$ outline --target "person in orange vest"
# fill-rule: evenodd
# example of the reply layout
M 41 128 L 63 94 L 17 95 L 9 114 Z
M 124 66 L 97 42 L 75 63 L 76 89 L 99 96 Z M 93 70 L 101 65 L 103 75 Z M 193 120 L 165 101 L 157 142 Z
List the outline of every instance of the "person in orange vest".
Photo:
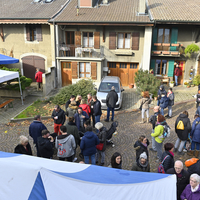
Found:
M 36 70 L 35 79 L 37 83 L 37 90 L 38 92 L 40 88 L 42 91 L 42 76 L 43 72 L 39 71 L 41 70 L 37 68 Z

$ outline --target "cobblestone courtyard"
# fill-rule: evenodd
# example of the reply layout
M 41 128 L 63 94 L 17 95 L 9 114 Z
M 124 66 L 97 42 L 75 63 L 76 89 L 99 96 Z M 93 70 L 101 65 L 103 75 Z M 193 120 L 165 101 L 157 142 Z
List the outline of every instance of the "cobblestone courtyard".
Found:
M 135 151 L 133 147 L 134 144 L 141 134 L 145 134 L 147 138 L 151 141 L 151 128 L 152 130 L 151 124 L 140 124 L 141 116 L 139 112 L 120 111 L 115 118 L 119 123 L 118 130 L 118 135 L 112 138 L 115 144 L 115 147 L 107 146 L 105 162 L 105 166 L 109 165 L 112 154 L 117 151 L 121 153 L 123 162 L 122 165 L 123 169 L 130 170 L 135 159 Z M 30 122 L 25 121 L 20 123 L 9 123 L 0 125 L 0 151 L 13 152 L 14 148 L 18 143 L 18 139 L 21 134 L 28 136 L 28 130 Z M 195 114 L 196 109 L 194 101 L 186 103 L 180 103 L 177 105 L 173 106 L 173 118 L 167 120 L 167 122 L 171 128 L 171 134 L 170 138 L 168 138 L 163 142 L 170 142 L 175 143 L 177 137 L 174 131 L 174 127 L 175 121 L 177 117 L 182 111 L 187 110 L 189 113 L 189 117 L 193 123 L 194 112 Z M 150 156 L 151 172 L 156 172 L 158 164 L 155 162 L 156 158 L 156 153 L 150 152 Z M 52 133 L 53 131 L 53 120 L 49 119 L 49 120 L 42 121 Z M 175 159 L 180 159 L 184 162 L 189 157 L 186 155 L 180 157 L 175 153 Z M 107 123 L 103 121 L 104 125 L 109 128 L 112 122 Z M 80 151 L 78 146 L 77 157 L 79 162 L 80 160 L 78 155 L 79 151 Z M 35 147 L 33 149 L 34 155 L 36 155 Z M 150 115 L 153 114 L 152 108 L 150 111 Z M 32 144 L 32 138 L 30 138 L 30 144 Z M 167 114 L 167 110 L 165 110 L 165 114 Z

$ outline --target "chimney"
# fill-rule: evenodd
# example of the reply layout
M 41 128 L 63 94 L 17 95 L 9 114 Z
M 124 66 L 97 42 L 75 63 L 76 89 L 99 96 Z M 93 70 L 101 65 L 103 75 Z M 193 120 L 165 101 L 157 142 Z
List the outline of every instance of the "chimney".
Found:
M 142 15 L 146 14 L 145 13 L 146 4 L 145 0 L 139 0 L 139 13 L 137 14 Z

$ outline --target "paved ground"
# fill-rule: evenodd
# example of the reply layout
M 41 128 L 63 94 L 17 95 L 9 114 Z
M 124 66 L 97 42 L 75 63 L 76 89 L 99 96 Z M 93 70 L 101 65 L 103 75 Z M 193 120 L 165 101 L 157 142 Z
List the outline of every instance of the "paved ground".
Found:
M 123 169 L 130 170 L 133 163 L 135 159 L 135 152 L 133 148 L 134 143 L 136 142 L 140 135 L 144 135 L 145 134 L 148 139 L 151 139 L 150 135 L 151 133 L 151 125 L 146 123 L 144 124 L 140 124 L 141 116 L 140 112 L 131 112 L 125 111 L 121 114 L 118 114 L 115 118 L 119 123 L 118 131 L 118 135 L 112 138 L 115 144 L 115 147 L 108 146 L 106 152 L 105 166 L 109 165 L 112 154 L 117 151 L 122 154 L 123 164 Z M 18 143 L 18 139 L 21 134 L 28 136 L 28 129 L 30 122 L 26 121 L 21 123 L 5 124 L 0 124 L 0 151 L 13 152 L 14 148 Z M 174 131 L 174 124 L 177 116 L 184 110 L 188 110 L 191 121 L 193 121 L 193 117 L 195 112 L 195 102 L 190 102 L 188 103 L 180 104 L 173 107 L 173 118 L 167 121 L 171 128 L 171 134 L 170 138 L 168 138 L 163 142 L 171 142 L 175 143 L 177 137 Z M 155 162 L 156 158 L 155 159 L 156 154 L 150 151 L 150 157 L 151 171 L 153 172 L 157 170 L 158 163 Z M 43 121 L 50 131 L 53 132 L 53 122 L 50 118 L 49 120 Z M 184 161 L 189 157 L 187 155 L 180 157 L 175 154 L 175 159 L 180 159 Z M 110 127 L 111 122 L 107 123 L 103 121 L 106 127 Z M 33 148 L 34 155 L 36 155 L 35 149 Z M 30 142 L 32 145 L 32 140 L 30 137 Z M 152 114 L 152 109 L 149 113 Z M 78 162 L 80 159 L 78 156 Z M 79 148 L 77 153 L 79 153 Z M 57 159 L 56 157 L 53 159 Z

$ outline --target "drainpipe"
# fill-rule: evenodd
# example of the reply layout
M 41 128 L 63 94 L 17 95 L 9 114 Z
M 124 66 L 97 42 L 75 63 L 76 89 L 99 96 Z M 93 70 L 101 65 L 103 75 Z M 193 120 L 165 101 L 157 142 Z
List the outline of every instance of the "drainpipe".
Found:
M 57 70 L 57 61 L 56 57 L 57 57 L 56 42 L 56 31 L 55 22 L 53 22 L 54 30 L 54 44 L 55 58 L 55 86 L 57 89 L 58 85 Z

